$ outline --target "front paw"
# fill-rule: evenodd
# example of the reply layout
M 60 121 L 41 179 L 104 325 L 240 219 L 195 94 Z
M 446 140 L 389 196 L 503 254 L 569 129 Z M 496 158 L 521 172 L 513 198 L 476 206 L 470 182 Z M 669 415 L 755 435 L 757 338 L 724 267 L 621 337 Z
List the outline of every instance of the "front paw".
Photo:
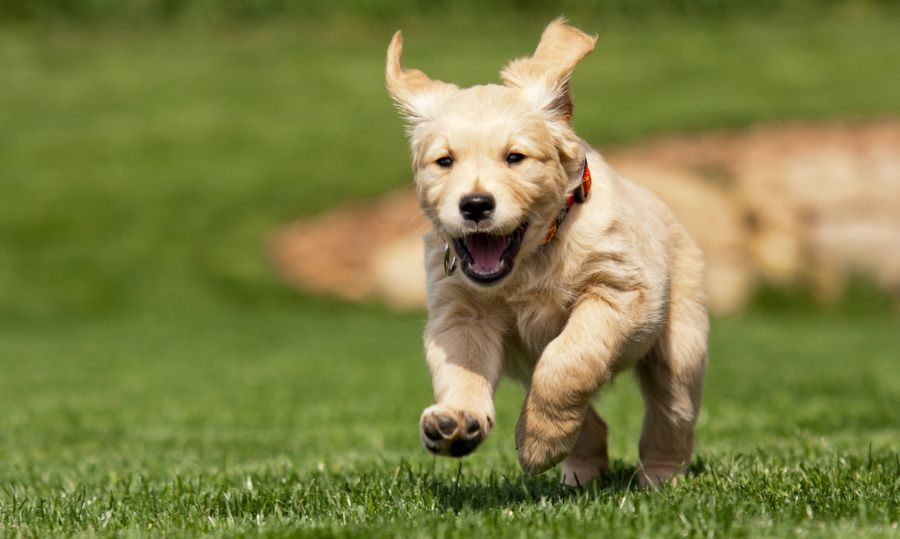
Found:
M 422 442 L 426 449 L 436 454 L 444 456 L 462 457 L 474 451 L 481 442 L 485 439 L 493 425 L 493 419 L 488 415 L 480 415 L 475 413 L 450 408 L 439 404 L 435 404 L 425 409 L 420 419 L 420 430 Z
M 539 474 L 549 469 L 564 459 L 573 449 L 578 437 L 581 421 L 577 419 L 553 419 L 541 413 L 530 410 L 526 405 L 521 414 L 516 429 L 516 444 L 518 460 L 523 470 L 532 474 Z

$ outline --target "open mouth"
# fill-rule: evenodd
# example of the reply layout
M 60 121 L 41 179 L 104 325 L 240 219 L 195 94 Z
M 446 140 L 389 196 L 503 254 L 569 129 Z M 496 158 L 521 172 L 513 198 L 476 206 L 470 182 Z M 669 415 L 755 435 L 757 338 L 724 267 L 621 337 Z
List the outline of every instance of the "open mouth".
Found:
M 510 273 L 513 267 L 515 256 L 520 248 L 528 223 L 524 223 L 511 233 L 506 235 L 500 235 L 483 232 L 468 234 L 461 238 L 454 238 L 455 249 L 461 260 L 461 269 L 470 279 L 483 284 L 495 283 Z

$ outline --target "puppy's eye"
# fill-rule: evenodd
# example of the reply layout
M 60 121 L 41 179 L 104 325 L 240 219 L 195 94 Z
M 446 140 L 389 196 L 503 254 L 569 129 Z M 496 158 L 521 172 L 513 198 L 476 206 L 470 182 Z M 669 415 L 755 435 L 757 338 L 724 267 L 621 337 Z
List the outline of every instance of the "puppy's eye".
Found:
M 444 156 L 436 160 L 436 164 L 443 168 L 449 168 L 452 166 L 453 162 L 452 158 L 448 156 Z
M 524 160 L 527 157 L 523 154 L 519 153 L 511 153 L 506 156 L 506 162 L 509 164 L 516 164 Z

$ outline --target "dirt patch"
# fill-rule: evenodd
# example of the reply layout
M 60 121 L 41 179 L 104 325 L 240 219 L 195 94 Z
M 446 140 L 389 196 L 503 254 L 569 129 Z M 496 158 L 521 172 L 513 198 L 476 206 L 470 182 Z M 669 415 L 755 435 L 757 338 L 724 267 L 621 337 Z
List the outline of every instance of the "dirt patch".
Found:
M 886 120 L 855 123 L 765 126 L 741 132 L 662 138 L 603 153 L 618 173 L 648 187 L 666 201 L 699 242 L 708 260 L 711 307 L 718 313 L 741 309 L 754 285 L 759 279 L 785 283 L 801 280 L 811 282 L 825 299 L 839 296 L 850 273 L 862 272 L 871 276 L 886 290 L 900 297 L 900 120 Z M 271 243 L 272 259 L 281 276 L 296 287 L 351 299 L 378 298 L 401 308 L 424 305 L 424 277 L 420 236 L 429 226 L 422 216 L 412 189 L 395 192 L 373 202 L 349 204 L 315 217 L 299 220 L 274 233 Z

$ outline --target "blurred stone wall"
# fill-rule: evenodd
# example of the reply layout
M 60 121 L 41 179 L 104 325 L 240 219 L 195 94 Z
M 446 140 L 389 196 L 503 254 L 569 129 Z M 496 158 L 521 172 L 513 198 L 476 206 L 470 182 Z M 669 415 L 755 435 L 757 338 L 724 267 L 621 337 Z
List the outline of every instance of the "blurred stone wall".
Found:
M 757 282 L 809 283 L 825 302 L 839 298 L 851 273 L 868 274 L 884 291 L 900 299 L 900 121 L 884 121 L 811 126 L 796 125 L 760 127 L 743 132 L 665 138 L 603 153 L 619 174 L 648 187 L 666 201 L 701 245 L 709 265 L 708 281 L 711 309 L 719 314 L 741 310 Z M 299 220 L 276 232 L 271 239 L 272 259 L 281 276 L 297 287 L 354 300 L 378 298 L 400 308 L 424 306 L 424 275 L 420 235 L 428 228 L 411 190 L 392 193 L 375 202 L 350 204 L 314 218 Z

